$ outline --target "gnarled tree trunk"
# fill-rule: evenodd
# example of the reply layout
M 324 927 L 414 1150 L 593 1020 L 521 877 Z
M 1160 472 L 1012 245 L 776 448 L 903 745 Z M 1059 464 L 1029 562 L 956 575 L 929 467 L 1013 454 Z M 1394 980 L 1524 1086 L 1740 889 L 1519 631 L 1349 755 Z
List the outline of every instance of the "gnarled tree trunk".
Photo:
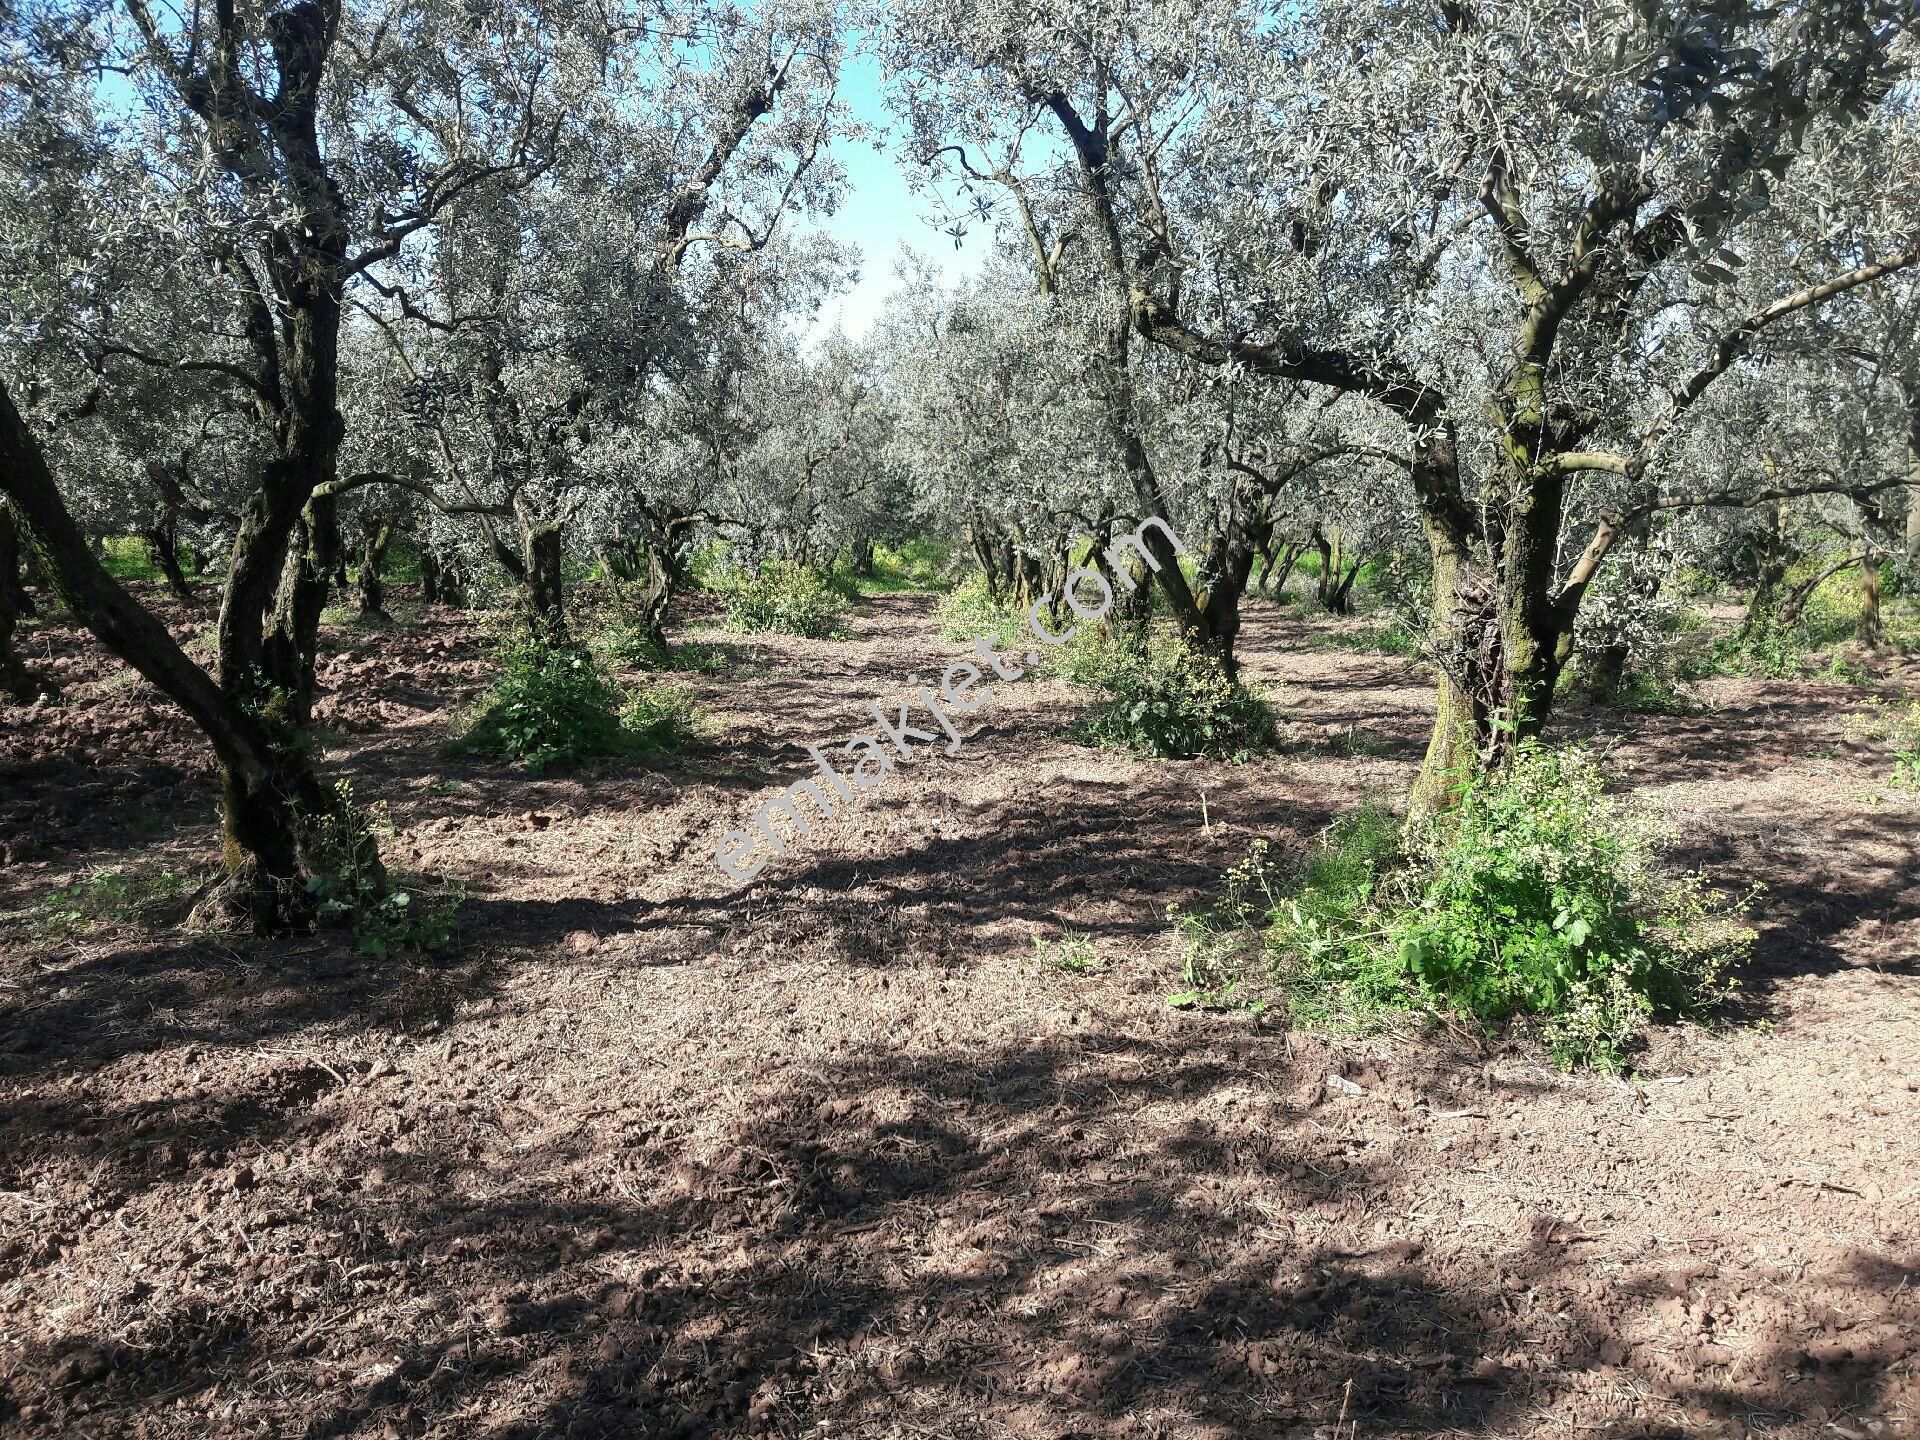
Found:
M 224 855 L 230 881 L 222 896 L 261 931 L 309 919 L 312 907 L 304 884 L 318 821 L 332 812 L 333 803 L 299 748 L 272 718 L 262 716 L 243 699 L 244 691 L 218 683 L 183 653 L 166 628 L 107 573 L 63 501 L 38 446 L 0 382 L 0 489 L 31 525 L 63 599 L 100 642 L 179 705 L 213 745 L 222 772 Z M 236 555 L 236 568 L 259 564 L 258 553 Z
M 361 562 L 357 582 L 358 612 L 361 619 L 372 621 L 388 619 L 384 608 L 384 586 L 380 572 L 395 530 L 391 523 L 383 522 L 370 525 L 363 530 Z

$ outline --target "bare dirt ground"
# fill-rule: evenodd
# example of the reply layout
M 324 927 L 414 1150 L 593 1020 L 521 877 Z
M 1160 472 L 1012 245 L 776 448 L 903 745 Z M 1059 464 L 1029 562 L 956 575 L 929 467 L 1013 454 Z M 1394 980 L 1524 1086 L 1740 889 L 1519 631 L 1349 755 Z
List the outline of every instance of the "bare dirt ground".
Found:
M 1178 966 L 1164 908 L 1205 898 L 1258 835 L 1287 855 L 1368 794 L 1404 795 L 1423 739 L 1429 686 L 1400 660 L 1313 646 L 1330 623 L 1261 608 L 1244 644 L 1286 711 L 1286 753 L 1250 766 L 1132 761 L 1073 745 L 1060 732 L 1083 700 L 1059 681 L 1010 687 L 969 723 L 960 756 L 922 759 L 744 887 L 713 866 L 711 833 L 808 768 L 801 746 L 860 728 L 867 702 L 965 649 L 940 638 L 925 596 L 876 599 L 845 641 L 735 640 L 736 673 L 694 679 L 710 729 L 687 759 L 547 781 L 435 755 L 449 721 L 485 678 L 482 637 L 459 620 L 337 636 L 325 672 L 329 764 L 388 805 L 390 860 L 463 885 L 462 948 L 450 958 L 367 960 L 330 934 L 259 944 L 118 924 L 61 937 L 39 897 L 104 866 L 194 872 L 215 863 L 210 770 L 188 727 L 59 625 L 32 631 L 30 658 L 60 674 L 68 705 L 0 716 L 0 1433 L 67 1436 L 1271 1437 L 1420 1435 L 1917 1437 L 1920 1413 L 1920 805 L 1885 788 L 1890 762 L 1847 727 L 1862 691 L 1811 683 L 1714 682 L 1698 716 L 1574 716 L 1565 729 L 1609 738 L 1624 785 L 1674 814 L 1689 858 L 1730 890 L 1765 881 L 1759 954 L 1740 1009 L 1714 1030 L 1662 1031 L 1633 1082 L 1557 1075 L 1524 1051 L 1448 1035 L 1333 1041 L 1262 1018 L 1169 1011 Z M 1087 937 L 1100 967 L 1064 974 L 1034 950 L 1067 931 Z

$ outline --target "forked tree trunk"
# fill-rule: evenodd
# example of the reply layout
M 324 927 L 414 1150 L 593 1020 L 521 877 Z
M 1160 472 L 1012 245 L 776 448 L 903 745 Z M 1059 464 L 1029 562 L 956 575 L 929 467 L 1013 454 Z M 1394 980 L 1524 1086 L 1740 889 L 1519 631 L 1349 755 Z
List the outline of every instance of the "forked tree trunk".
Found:
M 269 630 L 264 643 L 262 671 L 268 682 L 285 700 L 289 722 L 300 729 L 311 724 L 317 693 L 316 671 L 320 622 L 341 563 L 342 551 L 336 513 L 336 500 L 316 497 L 307 503 L 284 557 L 280 581 L 274 597 Z
M 459 607 L 462 603 L 462 581 L 457 561 L 445 558 L 429 546 L 422 545 L 420 551 L 423 603 L 429 606 Z
M 876 577 L 875 547 L 872 539 L 861 539 L 853 543 L 851 555 L 853 574 L 858 577 L 870 579 Z
M 1235 489 L 1226 524 L 1211 543 L 1206 570 L 1211 582 L 1199 596 L 1205 647 L 1216 657 L 1228 681 L 1238 679 L 1236 645 L 1242 624 L 1241 605 L 1252 577 L 1254 564 L 1272 540 L 1272 521 L 1265 518 L 1264 498 L 1253 493 L 1243 476 Z
M 1806 607 L 1812 597 L 1826 580 L 1855 566 L 1867 563 L 1870 557 L 1862 554 L 1847 557 L 1830 565 L 1794 587 L 1777 609 L 1780 625 L 1789 626 L 1799 623 Z M 1877 609 L 1877 579 L 1875 598 Z
M 1311 533 L 1311 541 L 1317 553 L 1319 562 L 1315 596 L 1316 602 L 1323 610 L 1333 611 L 1334 607 L 1330 599 L 1333 575 L 1340 563 L 1337 546 L 1317 523 Z
M 142 535 L 154 564 L 159 569 L 171 595 L 176 599 L 189 602 L 196 598 L 180 563 L 176 523 L 172 515 L 166 515 Z
M 1754 546 L 1755 585 L 1739 629 L 1739 635 L 1746 637 L 1767 626 L 1777 619 L 1779 600 L 1778 592 L 1790 566 L 1790 558 L 1781 527 L 1777 510 L 1770 518 L 1769 528 Z
M 1269 541 L 1261 574 L 1258 581 L 1258 588 L 1266 591 L 1277 561 L 1279 568 L 1278 580 L 1272 581 L 1271 589 L 1276 592 L 1283 592 L 1292 572 L 1308 547 L 1305 542 L 1283 542 L 1276 538 Z

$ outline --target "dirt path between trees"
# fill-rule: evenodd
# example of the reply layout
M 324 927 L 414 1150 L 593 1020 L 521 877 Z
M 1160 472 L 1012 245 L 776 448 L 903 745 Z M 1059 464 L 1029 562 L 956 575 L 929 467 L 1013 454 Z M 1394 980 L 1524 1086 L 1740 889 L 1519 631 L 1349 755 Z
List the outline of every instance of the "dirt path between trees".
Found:
M 967 648 L 941 639 L 925 596 L 876 599 L 843 641 L 731 640 L 735 674 L 692 678 L 711 731 L 685 761 L 547 781 L 435 756 L 449 719 L 485 679 L 481 637 L 461 622 L 338 637 L 324 671 L 330 761 L 387 810 L 396 865 L 456 877 L 469 895 L 457 959 L 373 962 L 329 936 L 244 945 L 116 926 L 60 937 L 38 897 L 104 866 L 192 871 L 214 859 L 208 767 L 185 725 L 57 626 L 33 635 L 71 702 L 0 715 L 0 1434 L 114 1436 L 1294 1437 L 1329 1434 L 1343 1407 L 1360 1435 L 1920 1437 L 1920 806 L 1885 789 L 1888 761 L 1847 727 L 1861 692 L 1816 684 L 1715 682 L 1696 717 L 1576 717 L 1566 727 L 1608 744 L 1623 785 L 1672 813 L 1689 858 L 1727 888 L 1766 883 L 1762 944 L 1739 1014 L 1718 1030 L 1662 1031 L 1636 1082 L 1556 1075 L 1525 1053 L 1442 1036 L 1332 1041 L 1257 1018 L 1169 1011 L 1179 968 L 1164 909 L 1205 896 L 1257 835 L 1289 855 L 1369 794 L 1404 795 L 1424 739 L 1429 687 L 1400 660 L 1316 646 L 1332 624 L 1262 607 L 1242 643 L 1285 711 L 1283 756 L 1247 766 L 1132 761 L 1071 744 L 1060 731 L 1085 699 L 1060 681 L 1011 686 L 963 729 L 963 753 L 922 759 L 745 886 L 719 875 L 711 835 L 809 768 L 802 746 L 858 727 L 867 703 Z M 1099 965 L 1065 974 L 1034 948 L 1071 931 Z

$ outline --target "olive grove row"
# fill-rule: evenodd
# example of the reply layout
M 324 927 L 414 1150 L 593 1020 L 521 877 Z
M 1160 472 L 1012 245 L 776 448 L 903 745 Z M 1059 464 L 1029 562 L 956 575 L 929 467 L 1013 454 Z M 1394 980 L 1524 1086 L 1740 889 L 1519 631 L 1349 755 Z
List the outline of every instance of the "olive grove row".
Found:
M 739 559 L 817 563 L 917 532 L 963 543 L 995 595 L 1025 599 L 1154 516 L 1178 529 L 1196 564 L 1159 553 L 1150 577 L 1173 621 L 1232 675 L 1242 600 L 1274 568 L 1317 548 L 1323 597 L 1337 607 L 1363 555 L 1404 555 L 1439 682 L 1437 718 L 1415 805 L 1446 805 L 1452 783 L 1544 725 L 1584 621 L 1644 552 L 1711 560 L 1815 516 L 1871 591 L 1883 562 L 1920 562 L 1920 44 L 1910 0 L 1665 5 L 1636 0 L 1170 0 L 1150 5 L 994 0 L 549 5 L 539 0 L 219 0 L 203 5 L 20 0 L 0 6 L 0 682 L 31 685 L 8 642 L 35 566 L 101 640 L 193 716 L 221 761 L 231 904 L 264 928 L 299 919 L 309 818 L 333 803 L 308 757 L 320 615 L 356 560 L 363 607 L 380 608 L 380 559 L 400 535 L 419 548 L 430 600 L 495 578 L 546 626 L 566 626 L 568 574 L 597 563 L 657 640 L 697 548 L 720 537 Z M 845 196 L 835 144 L 884 143 L 949 226 L 994 242 L 986 272 L 957 288 L 911 273 L 870 335 L 797 338 L 858 262 L 817 225 Z M 100 535 L 143 534 L 179 590 L 181 553 L 200 553 L 220 586 L 216 656 L 203 668 L 99 561 Z M 874 135 L 838 92 L 854 51 L 878 57 L 897 124 Z

